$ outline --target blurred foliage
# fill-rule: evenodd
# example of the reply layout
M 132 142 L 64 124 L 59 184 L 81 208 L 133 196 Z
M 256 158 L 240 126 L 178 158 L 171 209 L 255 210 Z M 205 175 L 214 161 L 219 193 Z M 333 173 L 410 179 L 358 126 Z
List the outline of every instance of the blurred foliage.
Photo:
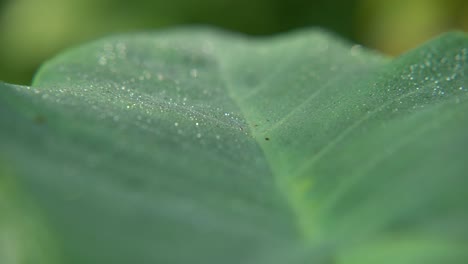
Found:
M 398 54 L 415 47 L 422 42 L 443 32 L 456 29 L 461 30 L 468 30 L 468 1 L 464 0 L 394 0 L 390 1 L 384 0 L 367 0 L 362 1 L 358 16 L 360 20 L 357 25 L 356 38 L 363 41 L 371 46 L 390 54 Z
M 398 54 L 442 32 L 454 29 L 468 29 L 468 0 L 319 0 L 315 1 L 299 0 L 179 0 L 166 1 L 162 0 L 6 0 L 0 1 L 0 80 L 16 83 L 28 84 L 34 72 L 43 61 L 67 47 L 102 36 L 118 32 L 141 31 L 179 25 L 196 24 L 207 24 L 255 35 L 271 34 L 302 27 L 319 26 L 335 32 L 351 40 L 390 54 Z

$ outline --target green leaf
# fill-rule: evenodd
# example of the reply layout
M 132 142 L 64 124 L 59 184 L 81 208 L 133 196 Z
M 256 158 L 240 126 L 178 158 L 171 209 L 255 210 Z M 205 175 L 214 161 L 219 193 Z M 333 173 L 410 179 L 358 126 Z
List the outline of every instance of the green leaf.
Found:
M 393 60 L 351 44 L 324 32 L 307 30 L 269 38 L 251 38 L 212 30 L 191 28 L 154 33 L 110 37 L 71 50 L 47 62 L 37 74 L 32 87 L 1 84 L 0 101 L 0 159 L 11 168 L 12 177 L 40 213 L 53 251 L 60 253 L 60 263 L 359 263 L 464 263 L 468 261 L 468 191 L 468 154 L 468 101 L 467 82 L 468 37 L 461 33 L 450 33 Z M 30 263 L 12 260 L 8 263 Z

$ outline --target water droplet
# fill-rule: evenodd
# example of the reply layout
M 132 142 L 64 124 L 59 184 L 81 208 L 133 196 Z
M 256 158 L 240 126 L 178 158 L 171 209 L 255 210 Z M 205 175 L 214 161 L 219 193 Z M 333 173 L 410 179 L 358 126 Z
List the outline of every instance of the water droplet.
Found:
M 353 45 L 350 51 L 350 55 L 352 56 L 356 56 L 357 55 L 361 52 L 362 48 L 362 46 L 360 45 Z
M 174 125 L 175 126 L 177 127 L 179 125 L 178 122 L 175 122 Z
M 197 78 L 198 76 L 198 70 L 197 69 L 193 69 L 190 71 L 190 75 L 194 78 Z
M 103 47 L 105 51 L 110 52 L 114 51 L 113 50 L 113 48 L 112 44 L 108 43 L 104 44 L 104 47 Z
M 100 56 L 98 62 L 99 64 L 104 66 L 105 65 L 107 64 L 107 58 L 104 56 Z
M 144 77 L 149 80 L 150 78 L 151 80 L 151 76 L 152 77 L 150 72 L 146 71 L 144 71 Z
M 120 58 L 124 58 L 126 57 L 126 53 L 127 47 L 124 43 L 120 42 L 118 43 L 117 43 L 116 47 L 118 54 Z
M 199 126 L 199 123 L 197 122 L 194 124 L 197 126 Z

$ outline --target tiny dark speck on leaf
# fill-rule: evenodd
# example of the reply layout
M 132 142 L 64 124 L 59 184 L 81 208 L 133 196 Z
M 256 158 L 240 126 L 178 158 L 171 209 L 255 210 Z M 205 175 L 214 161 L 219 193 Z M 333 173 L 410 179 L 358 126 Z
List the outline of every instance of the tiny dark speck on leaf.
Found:
M 34 122 L 37 124 L 41 125 L 45 123 L 46 123 L 46 118 L 44 116 L 40 115 L 36 115 L 34 118 Z
M 268 141 L 271 139 L 269 137 L 265 137 L 265 140 Z

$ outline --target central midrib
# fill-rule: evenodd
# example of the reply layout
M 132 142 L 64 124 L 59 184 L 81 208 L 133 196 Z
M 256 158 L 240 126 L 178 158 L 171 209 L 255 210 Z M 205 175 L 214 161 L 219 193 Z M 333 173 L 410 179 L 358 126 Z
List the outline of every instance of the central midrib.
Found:
M 273 162 L 269 156 L 264 146 L 263 138 L 261 135 L 255 134 L 254 120 L 244 110 L 246 108 L 243 102 L 246 102 L 242 98 L 235 93 L 235 87 L 232 86 L 232 78 L 225 65 L 229 64 L 229 58 L 217 55 L 216 57 L 219 68 L 220 78 L 224 83 L 228 95 L 238 107 L 241 115 L 245 118 L 248 129 L 248 133 L 252 136 L 259 146 L 261 151 L 262 151 L 264 160 L 269 164 L 270 171 L 273 176 L 274 185 L 275 185 L 281 195 L 289 206 L 296 221 L 294 224 L 298 233 L 298 238 L 305 242 L 312 240 L 312 231 L 315 228 L 309 223 L 313 223 L 313 219 L 305 209 L 305 201 L 299 200 L 294 196 L 290 186 L 288 185 L 285 177 L 274 170 L 272 164 Z M 264 85 L 263 82 L 258 85 Z M 245 44 L 244 47 L 249 45 Z

